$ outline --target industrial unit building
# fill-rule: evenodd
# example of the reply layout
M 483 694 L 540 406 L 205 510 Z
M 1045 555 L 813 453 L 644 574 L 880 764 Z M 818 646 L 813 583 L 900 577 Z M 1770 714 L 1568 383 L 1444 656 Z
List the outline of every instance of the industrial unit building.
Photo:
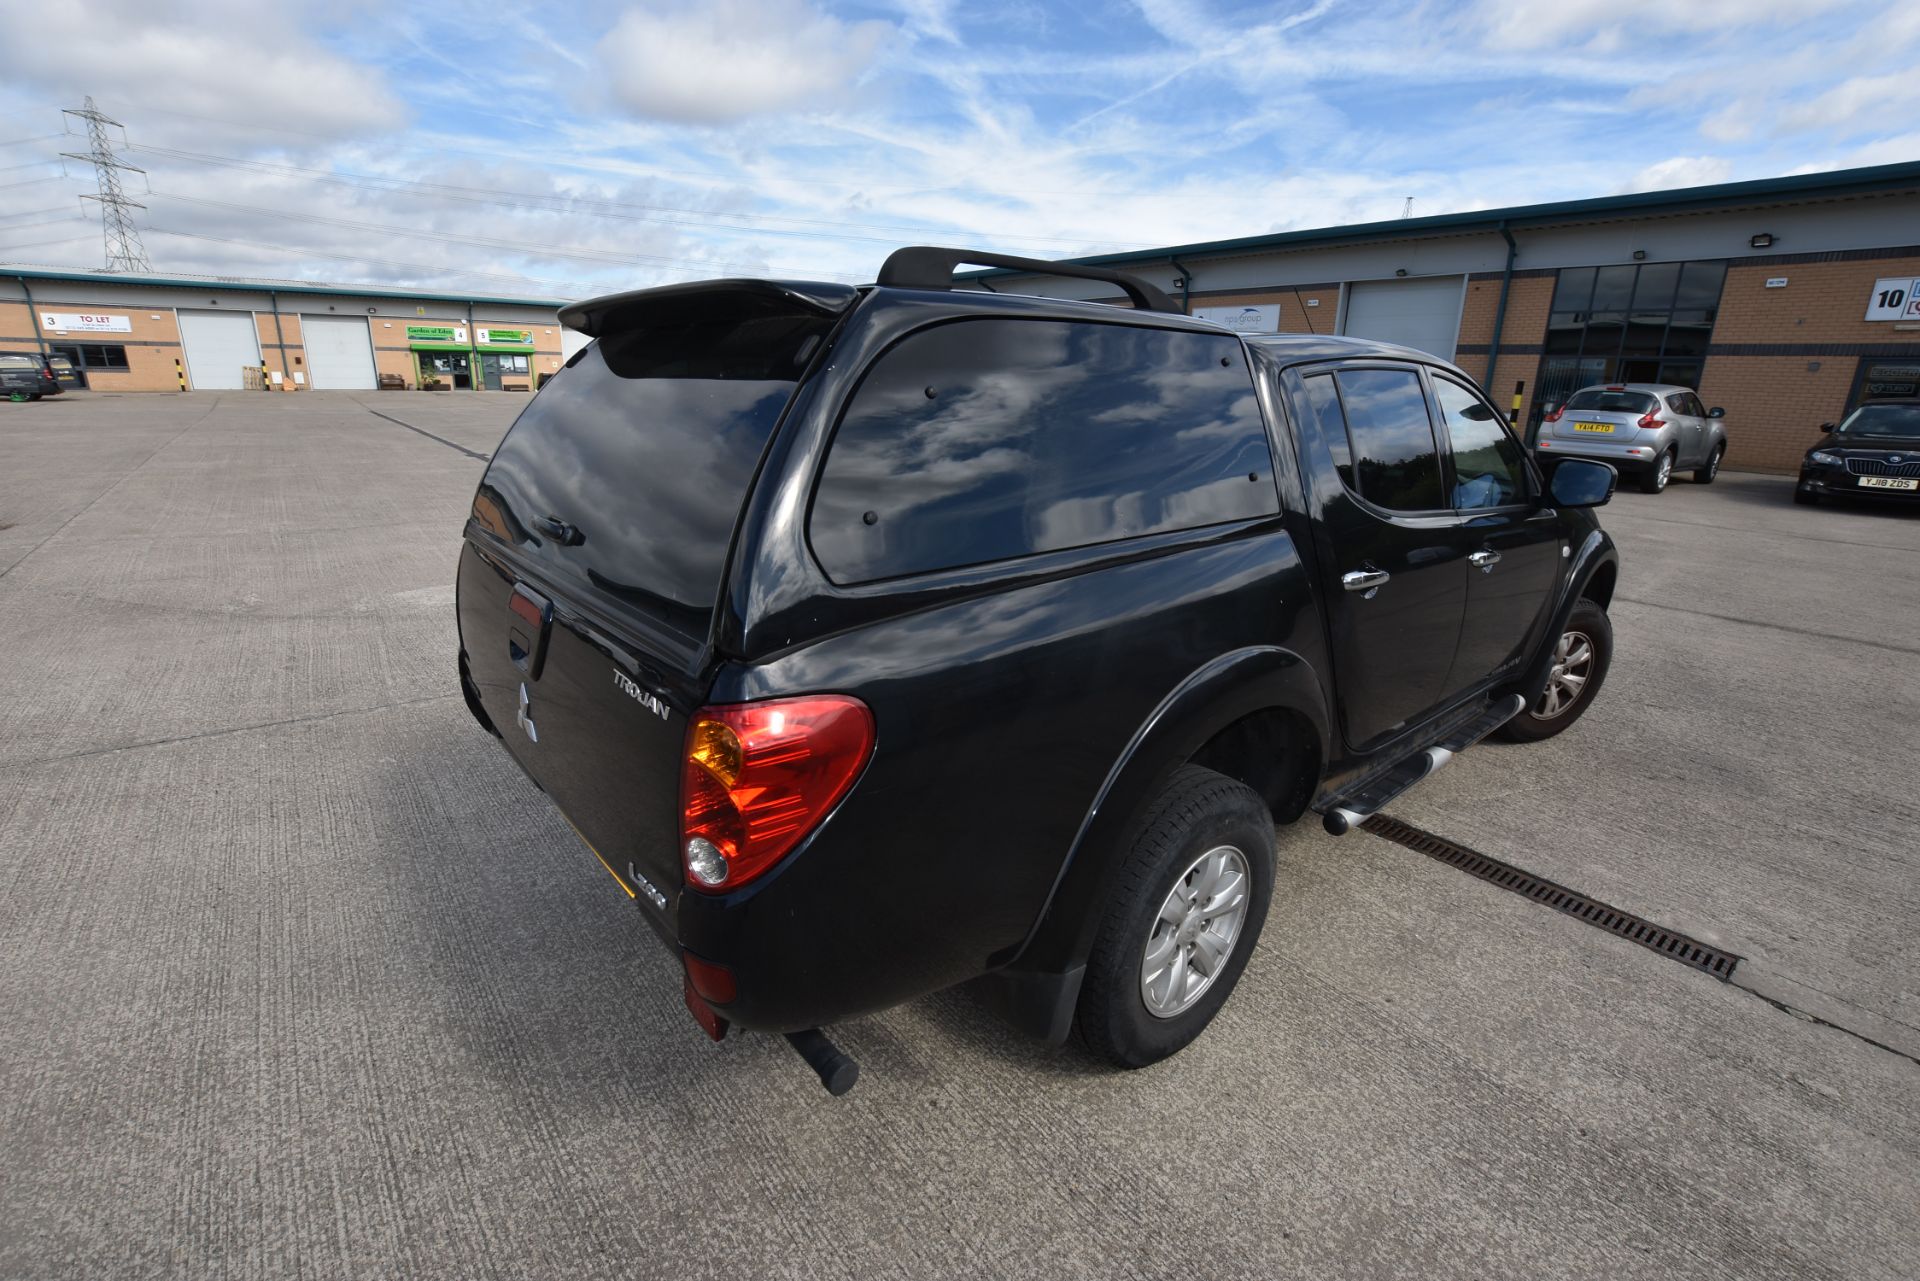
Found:
M 1697 388 L 1704 402 L 1727 410 L 1730 467 L 1790 472 L 1826 422 L 1837 420 L 1864 398 L 1920 393 L 1920 164 L 1909 163 L 1747 182 L 1274 234 L 1075 259 L 1134 271 L 1176 295 L 1193 311 L 1251 331 L 1341 333 L 1400 343 L 1446 357 L 1480 379 L 1500 405 L 1516 402 L 1518 426 L 1530 433 L 1545 412 L 1585 384 L 1658 380 Z M 1098 284 L 995 269 L 969 276 L 976 287 L 1122 302 Z
M 89 389 L 104 391 L 174 391 L 264 388 L 277 391 L 403 389 L 446 390 L 532 390 L 540 374 L 553 372 L 586 339 L 559 326 L 556 300 L 427 293 L 366 287 L 0 267 L 0 351 L 37 351 L 69 358 Z

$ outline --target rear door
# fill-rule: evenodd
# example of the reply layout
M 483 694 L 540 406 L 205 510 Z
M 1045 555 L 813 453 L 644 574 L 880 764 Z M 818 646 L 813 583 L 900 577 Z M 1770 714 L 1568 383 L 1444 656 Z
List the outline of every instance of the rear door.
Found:
M 1391 362 L 1367 362 L 1290 371 L 1286 378 L 1296 420 L 1313 423 L 1309 473 L 1338 475 L 1339 484 L 1316 485 L 1329 554 L 1320 557 L 1340 715 L 1347 742 L 1354 751 L 1366 751 L 1446 701 L 1466 599 L 1466 563 L 1458 541 L 1459 519 L 1446 499 L 1440 455 L 1419 368 Z
M 475 695 L 510 751 L 629 890 L 665 910 L 681 882 L 677 841 L 680 762 L 689 713 L 703 702 L 715 663 L 710 637 L 731 540 L 761 457 L 833 315 L 754 293 L 675 296 L 629 311 L 629 323 L 581 352 L 535 396 L 496 451 L 476 493 L 458 580 L 462 659 Z
M 1442 427 L 1451 499 L 1467 551 L 1467 593 L 1459 644 L 1447 685 L 1462 691 L 1517 668 L 1528 654 L 1551 601 L 1561 558 L 1562 523 L 1556 510 L 1542 505 L 1522 448 L 1497 411 L 1461 380 L 1430 371 L 1435 414 Z

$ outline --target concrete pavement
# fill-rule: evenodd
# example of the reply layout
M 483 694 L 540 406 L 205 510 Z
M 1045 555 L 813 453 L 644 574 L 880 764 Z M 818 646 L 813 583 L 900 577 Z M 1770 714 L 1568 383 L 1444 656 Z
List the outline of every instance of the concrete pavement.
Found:
M 546 1276 L 1907 1277 L 1920 1250 L 1920 979 L 1912 946 L 1920 517 L 1792 508 L 1780 478 L 1740 476 L 1619 499 L 1602 514 L 1623 547 L 1616 670 L 1590 715 L 1550 744 L 1476 748 L 1393 809 L 1403 818 L 1750 957 L 1728 986 L 1373 837 L 1285 831 L 1273 918 L 1233 1000 L 1199 1044 L 1157 1068 L 1120 1075 L 1006 1032 L 962 989 L 836 1029 L 865 1072 L 854 1094 L 831 1101 L 779 1042 L 754 1036 L 709 1045 L 681 1009 L 676 967 L 544 799 L 470 721 L 454 685 L 451 579 L 460 525 L 482 463 L 519 402 L 500 396 L 238 393 L 0 406 L 0 708 L 0 1277 Z

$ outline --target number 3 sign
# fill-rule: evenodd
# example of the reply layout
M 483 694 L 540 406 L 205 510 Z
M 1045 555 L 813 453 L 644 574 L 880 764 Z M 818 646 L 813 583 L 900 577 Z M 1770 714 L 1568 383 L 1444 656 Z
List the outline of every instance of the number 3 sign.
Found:
M 1920 320 L 1920 278 L 1883 278 L 1875 281 L 1865 317 L 1869 321 Z

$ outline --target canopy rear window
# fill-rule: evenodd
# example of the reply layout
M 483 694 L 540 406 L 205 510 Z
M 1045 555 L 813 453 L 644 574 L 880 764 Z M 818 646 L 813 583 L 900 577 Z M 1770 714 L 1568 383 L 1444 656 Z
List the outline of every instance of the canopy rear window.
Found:
M 580 353 L 541 390 L 502 441 L 475 497 L 474 521 L 538 561 L 556 589 L 616 601 L 695 639 L 706 635 L 733 532 L 763 450 L 814 349 L 831 327 L 832 318 L 770 298 L 730 294 L 686 296 L 648 316 L 648 323 L 608 333 Z

